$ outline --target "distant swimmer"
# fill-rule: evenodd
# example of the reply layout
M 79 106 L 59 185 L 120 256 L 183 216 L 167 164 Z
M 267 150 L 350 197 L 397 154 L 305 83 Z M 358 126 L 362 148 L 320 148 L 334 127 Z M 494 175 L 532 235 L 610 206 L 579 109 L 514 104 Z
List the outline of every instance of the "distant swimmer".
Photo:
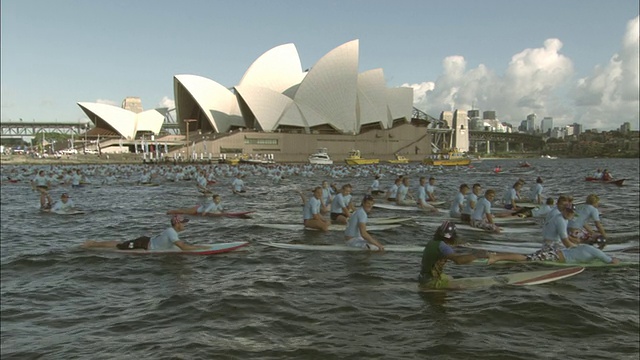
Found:
M 444 267 L 447 261 L 452 261 L 458 264 L 467 264 L 479 258 L 487 258 L 486 252 L 481 252 L 477 254 L 461 254 L 456 252 L 453 246 L 456 240 L 456 228 L 454 223 L 445 220 L 438 228 L 435 233 L 432 240 L 427 243 L 424 249 L 421 264 L 421 269 L 419 277 L 419 282 L 422 287 L 434 289 L 448 288 L 452 277 L 444 273 Z
M 323 188 L 319 186 L 313 189 L 313 195 L 304 203 L 303 214 L 303 222 L 305 227 L 310 228 L 327 231 L 330 224 L 330 221 L 324 218 L 321 213 L 322 202 Z
M 375 196 L 376 195 L 384 194 L 384 191 L 380 190 L 379 188 L 380 184 L 379 183 L 380 175 L 375 174 L 374 180 L 370 186 L 369 189 L 370 194 Z
M 172 210 L 168 211 L 167 214 L 178 214 L 197 215 L 204 216 L 208 214 L 213 214 L 220 213 L 224 212 L 224 208 L 221 202 L 221 196 L 217 194 L 213 194 L 211 197 L 211 201 L 204 204 L 199 205 L 189 208 L 184 208 Z
M 368 213 L 370 212 L 374 204 L 374 198 L 370 195 L 365 195 L 362 201 L 362 206 L 355 211 L 349 219 L 347 225 L 345 232 L 345 237 L 346 245 L 353 247 L 367 249 L 375 251 L 384 250 L 384 246 L 369 234 L 367 230 Z
M 112 248 L 122 250 L 133 250 L 137 249 L 148 250 L 171 250 L 177 247 L 184 251 L 191 250 L 206 249 L 210 246 L 204 246 L 190 245 L 179 239 L 178 233 L 184 230 L 186 222 L 190 221 L 175 214 L 171 219 L 171 226 L 155 237 L 142 236 L 132 240 L 122 242 L 118 241 L 87 241 L 80 247 L 87 248 Z
M 47 203 L 51 205 L 52 201 L 48 193 L 51 183 L 50 178 L 46 176 L 44 170 L 40 170 L 36 176 L 32 179 L 31 184 L 34 191 L 38 191 L 40 195 L 40 205 L 41 209 L 47 208 Z
M 232 192 L 235 194 L 245 193 L 246 191 L 244 182 L 242 179 L 242 174 L 238 173 L 233 181 L 231 185 L 232 187 Z

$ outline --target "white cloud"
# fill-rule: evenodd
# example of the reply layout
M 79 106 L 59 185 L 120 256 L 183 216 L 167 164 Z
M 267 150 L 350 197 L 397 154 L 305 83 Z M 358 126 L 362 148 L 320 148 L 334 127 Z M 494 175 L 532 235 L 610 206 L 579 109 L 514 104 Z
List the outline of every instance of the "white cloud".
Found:
M 572 94 L 575 103 L 578 107 L 577 121 L 588 124 L 588 127 L 607 128 L 614 128 L 626 121 L 631 122 L 633 127 L 637 129 L 640 118 L 638 109 L 640 105 L 639 99 L 640 95 L 639 48 L 640 43 L 639 28 L 639 16 L 628 22 L 626 30 L 622 40 L 621 49 L 612 56 L 608 64 L 596 66 L 590 76 L 579 79 Z
M 621 50 L 613 56 L 607 65 L 596 67 L 591 75 L 574 82 L 573 61 L 561 53 L 563 45 L 559 39 L 546 39 L 542 47 L 525 49 L 512 57 L 503 75 L 499 75 L 482 64 L 468 70 L 465 58 L 458 55 L 446 57 L 442 62 L 443 72 L 436 80 L 413 84 L 402 84 L 414 89 L 414 106 L 436 117 L 444 110 L 465 109 L 495 110 L 499 118 L 517 126 L 529 113 L 536 113 L 539 117 L 552 116 L 556 125 L 568 124 L 575 121 L 581 123 L 587 128 L 597 127 L 603 129 L 617 128 L 623 121 L 629 121 L 637 128 L 639 99 L 638 16 L 628 23 Z
M 165 107 L 171 109 L 175 108 L 175 101 L 166 96 L 164 96 L 159 102 L 157 107 Z
M 98 99 L 94 102 L 101 104 L 105 104 L 115 106 L 120 106 L 120 103 L 112 100 L 104 99 Z
M 557 39 L 548 39 L 541 48 L 527 49 L 513 56 L 504 75 L 499 76 L 482 64 L 472 69 L 468 69 L 463 56 L 449 56 L 443 60 L 443 74 L 434 82 L 425 82 L 420 84 L 402 85 L 414 88 L 414 104 L 419 108 L 434 116 L 438 116 L 442 110 L 467 109 L 495 110 L 503 121 L 510 121 L 516 125 L 531 112 L 546 112 L 557 103 L 553 99 L 555 90 L 569 79 L 573 72 L 572 62 L 559 52 L 563 44 Z

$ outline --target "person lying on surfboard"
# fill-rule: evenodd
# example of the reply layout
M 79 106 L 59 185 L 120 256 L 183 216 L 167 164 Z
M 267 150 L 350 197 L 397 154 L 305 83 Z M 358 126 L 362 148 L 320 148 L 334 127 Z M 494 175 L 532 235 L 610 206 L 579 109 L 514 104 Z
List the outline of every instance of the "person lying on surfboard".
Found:
M 568 229 L 572 236 L 578 238 L 583 242 L 587 241 L 591 238 L 595 238 L 601 235 L 606 238 L 606 232 L 600 220 L 600 214 L 597 208 L 599 204 L 599 197 L 595 194 L 591 194 L 587 196 L 585 204 L 578 205 L 576 210 L 577 216 L 568 222 Z M 587 222 L 593 221 L 599 233 L 594 232 Z
M 447 288 L 452 277 L 443 273 L 443 269 L 447 261 L 452 261 L 458 264 L 467 264 L 472 262 L 477 259 L 488 258 L 487 252 L 480 252 L 473 254 L 463 254 L 457 253 L 453 246 L 456 240 L 456 228 L 454 223 L 445 220 L 438 228 L 434 234 L 433 239 L 427 243 L 424 249 L 421 264 L 421 270 L 419 276 L 419 282 L 422 287 L 434 289 Z
M 166 213 L 170 215 L 175 214 L 199 215 L 204 216 L 210 214 L 220 213 L 224 212 L 224 208 L 221 202 L 221 197 L 217 194 L 213 194 L 210 202 L 189 208 L 185 208 L 170 210 Z
M 554 208 L 554 199 L 550 197 L 551 198 L 547 198 L 545 204 L 532 209 L 526 208 L 521 208 L 520 210 L 513 213 L 514 216 L 518 216 L 523 218 L 528 217 L 533 217 L 542 218 L 547 216 Z
M 501 261 L 529 262 L 534 261 L 553 261 L 563 263 L 577 264 L 584 263 L 589 263 L 595 261 L 600 261 L 607 264 L 618 264 L 620 260 L 609 256 L 601 250 L 606 246 L 606 239 L 599 237 L 593 241 L 598 248 L 589 244 L 580 244 L 571 248 L 559 249 L 541 249 L 532 254 L 527 255 L 512 253 L 508 253 L 490 254 L 487 263 L 489 265 Z
M 367 228 L 368 214 L 374 206 L 374 197 L 366 194 L 362 201 L 362 206 L 359 208 L 350 216 L 344 233 L 347 246 L 362 248 L 375 251 L 384 251 L 384 246 L 374 238 L 368 233 Z
M 318 229 L 323 231 L 327 231 L 330 224 L 330 221 L 324 218 L 321 214 L 322 202 L 323 188 L 319 186 L 313 190 L 313 195 L 308 200 L 304 202 L 303 213 L 303 222 L 305 227 L 309 228 Z M 301 197 L 304 197 L 302 193 L 300 192 Z
M 184 230 L 186 223 L 190 220 L 184 219 L 178 215 L 174 215 L 171 219 L 171 226 L 160 234 L 154 237 L 142 236 L 132 240 L 122 242 L 120 241 L 94 241 L 90 240 L 85 242 L 81 247 L 86 248 L 112 248 L 122 250 L 133 250 L 137 249 L 150 250 L 170 250 L 177 247 L 184 251 L 191 250 L 208 249 L 209 246 L 190 245 L 179 239 L 178 233 Z

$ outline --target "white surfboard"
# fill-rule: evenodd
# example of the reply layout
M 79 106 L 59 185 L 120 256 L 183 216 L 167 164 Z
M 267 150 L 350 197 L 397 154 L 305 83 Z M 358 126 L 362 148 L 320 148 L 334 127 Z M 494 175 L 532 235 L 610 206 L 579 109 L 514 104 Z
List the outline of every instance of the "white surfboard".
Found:
M 540 232 L 540 229 L 536 228 L 513 228 L 501 227 L 501 232 L 499 233 L 494 232 L 474 227 L 467 224 L 460 224 L 456 223 L 456 229 L 458 230 L 478 232 L 494 235 L 509 234 L 520 234 L 533 233 Z M 419 222 L 418 225 L 428 226 L 432 226 L 435 224 L 432 222 Z
M 296 244 L 273 242 L 259 242 L 263 245 L 283 249 L 294 250 L 317 251 L 326 251 L 349 252 L 356 252 L 371 251 L 366 249 L 347 246 L 343 244 L 326 244 L 328 245 L 320 244 Z M 396 252 L 401 252 L 422 253 L 424 250 L 424 246 L 389 245 L 385 245 L 385 251 Z
M 412 217 L 401 217 L 379 218 L 373 218 L 369 217 L 367 222 L 368 226 L 369 224 L 374 225 L 379 225 L 400 224 L 409 221 L 410 221 L 415 219 Z
M 430 212 L 431 211 L 422 209 L 416 206 L 402 206 L 394 204 L 386 203 L 376 203 L 372 206 L 375 208 L 379 208 L 382 209 L 391 210 L 412 211 L 416 211 L 430 213 Z M 445 209 L 437 209 L 439 213 L 448 213 L 449 211 Z
M 308 228 L 301 224 L 269 224 L 264 223 L 255 225 L 262 227 L 279 230 L 284 230 L 297 231 L 306 230 L 319 231 L 318 229 Z M 396 224 L 386 224 L 384 225 L 367 225 L 367 231 L 382 231 L 397 228 L 402 225 Z M 329 227 L 329 231 L 346 231 L 346 225 L 336 224 L 331 224 Z
M 426 291 L 459 290 L 464 289 L 471 289 L 484 288 L 499 285 L 504 285 L 527 286 L 543 284 L 567 278 L 578 274 L 584 271 L 584 267 L 572 267 L 567 269 L 539 271 L 531 271 L 492 276 L 481 277 L 461 278 L 450 280 L 446 289 L 422 289 Z
M 533 243 L 529 242 L 525 243 L 516 243 L 508 242 L 510 243 L 492 242 L 484 239 L 483 242 L 466 245 L 463 247 L 467 247 L 471 249 L 482 250 L 500 253 L 514 253 L 526 255 L 531 254 L 541 249 L 542 245 L 541 243 Z M 615 244 L 607 245 L 603 251 L 608 253 L 625 251 L 626 249 L 637 247 L 637 243 L 627 243 L 623 244 Z

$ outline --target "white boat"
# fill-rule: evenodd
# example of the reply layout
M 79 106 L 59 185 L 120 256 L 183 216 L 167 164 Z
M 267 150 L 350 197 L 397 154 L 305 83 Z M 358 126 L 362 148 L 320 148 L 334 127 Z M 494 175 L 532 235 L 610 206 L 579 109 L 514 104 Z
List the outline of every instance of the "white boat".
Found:
M 325 165 L 332 165 L 333 161 L 328 154 L 326 148 L 320 148 L 319 150 L 318 148 L 316 153 L 310 155 L 308 159 L 309 159 L 310 164 Z

